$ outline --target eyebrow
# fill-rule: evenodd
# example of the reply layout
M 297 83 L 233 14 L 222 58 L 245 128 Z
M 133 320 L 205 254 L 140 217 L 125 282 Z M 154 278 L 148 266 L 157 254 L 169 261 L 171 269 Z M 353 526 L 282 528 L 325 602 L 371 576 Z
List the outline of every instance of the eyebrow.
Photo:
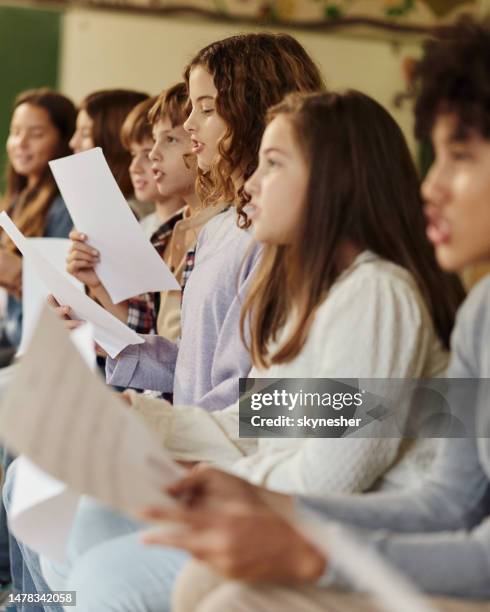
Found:
M 196 102 L 199 102 L 205 99 L 209 99 L 214 100 L 215 98 L 214 96 L 208 95 L 202 95 L 196 99 Z
M 287 157 L 289 156 L 288 153 L 281 149 L 276 147 L 269 147 L 265 149 L 264 149 L 263 153 L 266 154 L 266 153 L 275 152 L 283 155 Z
M 47 126 L 44 124 L 32 124 L 34 125 L 30 125 L 26 126 L 26 129 L 43 129 Z M 13 123 L 12 125 L 11 123 L 11 127 L 15 127 L 15 128 L 19 127 L 23 127 L 18 124 Z

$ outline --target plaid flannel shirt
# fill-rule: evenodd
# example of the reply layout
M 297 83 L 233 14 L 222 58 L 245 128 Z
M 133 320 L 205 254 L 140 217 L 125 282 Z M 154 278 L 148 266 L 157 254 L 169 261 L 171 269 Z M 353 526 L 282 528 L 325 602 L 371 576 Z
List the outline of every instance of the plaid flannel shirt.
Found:
M 127 323 L 130 328 L 140 334 L 156 334 L 156 328 L 160 297 L 160 293 L 150 292 L 128 299 L 128 316 Z M 175 224 L 183 218 L 183 213 L 179 212 L 164 223 L 153 233 L 150 240 L 152 244 L 162 258 L 171 237 Z

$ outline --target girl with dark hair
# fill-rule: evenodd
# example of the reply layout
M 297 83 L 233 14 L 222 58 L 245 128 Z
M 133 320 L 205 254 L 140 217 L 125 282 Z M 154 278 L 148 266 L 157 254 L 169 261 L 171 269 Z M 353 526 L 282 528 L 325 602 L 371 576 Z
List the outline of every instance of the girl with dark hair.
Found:
M 67 237 L 72 226 L 72 222 L 48 166 L 48 161 L 70 154 L 69 142 L 75 129 L 76 108 L 69 99 L 56 92 L 44 88 L 25 92 L 16 97 L 6 146 L 8 157 L 6 190 L 0 207 L 9 214 L 19 229 L 28 237 Z M 2 232 L 0 239 L 0 283 L 9 293 L 6 318 L 4 343 L 16 347 L 20 343 L 22 314 L 21 303 L 21 276 L 22 266 L 21 257 L 8 237 Z
M 96 147 L 101 147 L 108 164 L 121 191 L 138 217 L 143 217 L 153 211 L 153 203 L 141 203 L 133 199 L 134 191 L 129 172 L 129 167 L 131 163 L 131 154 L 123 145 L 121 138 L 121 128 L 127 116 L 135 106 L 149 97 L 147 94 L 131 90 L 116 89 L 95 91 L 83 99 L 79 107 L 76 123 L 76 130 L 70 142 L 71 149 L 76 153 Z
M 397 379 L 428 378 L 442 374 L 447 364 L 447 349 L 455 313 L 464 293 L 458 280 L 440 271 L 432 248 L 427 241 L 418 178 L 401 130 L 391 116 L 374 100 L 356 91 L 342 94 L 292 94 L 268 112 L 268 125 L 263 137 L 258 169 L 244 186 L 251 200 L 247 209 L 255 239 L 264 245 L 262 257 L 253 275 L 241 312 L 242 339 L 250 350 L 254 366 L 249 378 L 314 378 Z M 250 480 L 276 490 L 321 496 L 331 492 L 362 492 L 376 484 L 377 488 L 406 486 L 418 479 L 435 452 L 433 441 L 403 449 L 406 454 L 399 454 L 400 438 L 376 435 L 375 427 L 365 429 L 362 436 L 348 440 L 329 438 L 292 438 L 239 438 L 237 404 L 211 413 L 197 407 L 181 406 L 166 407 L 156 400 L 133 396 L 133 406 L 158 432 L 163 443 L 176 459 L 219 463 Z M 407 408 L 399 406 L 397 423 L 404 423 Z

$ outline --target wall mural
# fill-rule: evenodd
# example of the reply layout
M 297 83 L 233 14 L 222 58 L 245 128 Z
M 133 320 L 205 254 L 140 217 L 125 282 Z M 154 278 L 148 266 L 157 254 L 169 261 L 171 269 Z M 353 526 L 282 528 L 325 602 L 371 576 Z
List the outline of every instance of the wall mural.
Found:
M 348 27 L 366 27 L 396 32 L 423 33 L 439 23 L 451 21 L 463 12 L 477 13 L 483 0 L 54 0 L 54 3 L 64 7 L 77 6 L 100 8 L 165 15 L 188 14 L 219 21 L 257 25 L 282 25 L 316 31 L 325 31 Z M 46 0 L 37 0 L 40 5 Z M 49 4 L 53 5 L 53 0 L 49 0 Z

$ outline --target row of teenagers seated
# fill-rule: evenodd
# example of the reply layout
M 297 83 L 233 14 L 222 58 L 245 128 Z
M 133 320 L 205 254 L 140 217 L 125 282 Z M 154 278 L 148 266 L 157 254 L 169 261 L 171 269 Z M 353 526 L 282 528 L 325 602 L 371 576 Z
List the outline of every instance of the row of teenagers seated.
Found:
M 297 530 L 284 513 L 310 513 L 322 521 L 343 523 L 432 597 L 441 611 L 485 610 L 490 592 L 490 537 L 488 533 L 488 442 L 476 437 L 407 441 L 385 437 L 251 439 L 238 437 L 238 378 L 426 378 L 441 376 L 483 379 L 490 374 L 490 283 L 484 279 L 466 299 L 457 275 L 465 266 L 490 261 L 490 28 L 466 18 L 435 33 L 426 44 L 415 74 L 417 136 L 431 139 L 436 157 L 422 187 L 402 133 L 388 111 L 360 91 L 328 92 L 313 61 L 295 39 L 285 34 L 247 34 L 224 39 L 202 49 L 184 70 L 184 82 L 166 89 L 148 110 L 154 144 L 148 155 L 159 194 L 179 196 L 185 205 L 177 222 L 199 218 L 194 235 L 174 264 L 183 287 L 178 341 L 162 332 L 145 334 L 145 343 L 127 348 L 106 363 L 107 383 L 132 390 L 123 397 L 155 433 L 172 457 L 188 467 L 188 475 L 169 489 L 177 505 L 138 509 L 138 519 L 126 517 L 86 497 L 80 501 L 64 564 L 55 563 L 15 541 L 21 588 L 76 590 L 78 610 L 211 612 L 353 610 L 368 605 L 326 551 Z M 90 245 L 90 238 L 75 231 L 67 268 L 102 298 L 105 291 L 95 271 L 100 256 Z M 487 432 L 488 400 L 482 392 L 475 402 L 458 407 Z M 149 298 L 144 302 L 158 322 L 169 301 Z M 16 462 L 9 469 L 3 495 L 8 513 Z M 55 304 L 57 312 L 73 328 L 69 304 Z M 161 256 L 169 261 L 175 236 L 171 228 Z M 180 531 L 159 530 L 158 523 L 179 522 Z M 149 520 L 158 527 L 146 533 Z

